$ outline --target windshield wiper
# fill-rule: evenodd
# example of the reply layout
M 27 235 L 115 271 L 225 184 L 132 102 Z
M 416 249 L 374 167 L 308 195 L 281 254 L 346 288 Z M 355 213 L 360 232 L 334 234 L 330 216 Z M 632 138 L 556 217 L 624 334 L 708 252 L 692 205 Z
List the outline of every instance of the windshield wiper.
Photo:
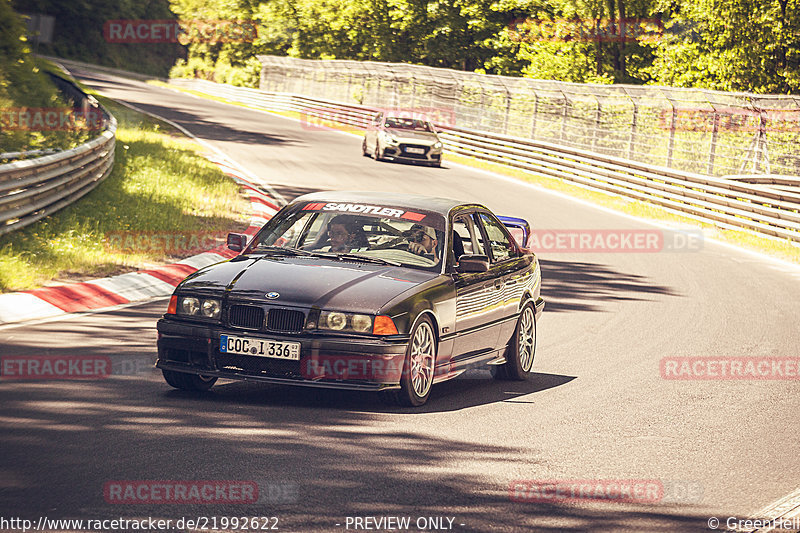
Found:
M 295 248 L 289 247 L 282 247 L 271 245 L 267 245 L 265 246 L 259 246 L 252 252 L 254 253 L 265 252 L 263 253 L 271 252 L 275 252 L 280 253 L 285 255 L 298 256 L 308 256 L 313 255 L 312 253 L 307 251 Z
M 394 266 L 402 266 L 401 263 L 380 258 L 350 253 L 338 253 L 336 257 L 352 260 L 367 262 L 371 263 L 384 264 Z

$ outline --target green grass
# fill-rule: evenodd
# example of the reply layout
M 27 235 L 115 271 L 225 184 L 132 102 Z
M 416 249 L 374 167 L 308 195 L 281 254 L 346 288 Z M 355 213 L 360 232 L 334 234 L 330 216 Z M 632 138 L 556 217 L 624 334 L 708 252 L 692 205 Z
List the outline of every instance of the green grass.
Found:
M 216 234 L 244 229 L 249 206 L 236 184 L 215 166 L 200 155 L 203 149 L 162 123 L 95 95 L 118 120 L 116 156 L 112 174 L 94 190 L 73 204 L 30 226 L 0 237 L 0 292 L 30 289 L 59 281 L 72 281 L 104 276 L 170 262 L 197 252 L 144 246 L 130 249 L 109 246 L 109 237 L 124 232 L 156 232 L 159 236 L 194 232 Z
M 512 177 L 550 189 L 606 207 L 644 219 L 677 223 L 682 225 L 703 228 L 706 236 L 778 258 L 800 264 L 800 246 L 787 240 L 764 237 L 748 231 L 728 230 L 665 210 L 656 205 L 578 186 L 566 180 L 535 175 L 524 170 L 467 156 L 445 153 L 445 159 L 450 161 Z M 150 81 L 149 83 L 174 89 L 208 99 L 263 111 L 265 109 L 222 98 L 211 96 L 202 92 L 178 87 L 157 81 Z M 363 131 L 354 126 L 330 124 L 330 128 L 363 135 Z M 301 112 L 282 112 L 266 110 L 272 113 L 301 120 Z

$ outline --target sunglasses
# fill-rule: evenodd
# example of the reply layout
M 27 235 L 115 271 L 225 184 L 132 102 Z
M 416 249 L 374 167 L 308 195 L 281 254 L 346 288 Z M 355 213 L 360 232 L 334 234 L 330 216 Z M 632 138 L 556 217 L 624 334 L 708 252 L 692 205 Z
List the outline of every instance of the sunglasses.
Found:
M 431 237 L 422 231 L 416 231 L 418 232 L 414 232 L 411 236 L 411 240 L 416 243 L 422 243 L 425 237 L 426 237 L 430 238 Z

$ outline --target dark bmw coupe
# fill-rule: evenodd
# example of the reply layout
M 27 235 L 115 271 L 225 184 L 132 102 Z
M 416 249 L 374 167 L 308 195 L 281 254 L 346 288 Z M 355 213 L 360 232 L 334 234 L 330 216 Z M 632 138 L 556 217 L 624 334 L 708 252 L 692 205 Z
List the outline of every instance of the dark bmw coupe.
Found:
M 481 205 L 439 198 L 382 193 L 326 192 L 301 196 L 282 209 L 248 242 L 247 235 L 229 234 L 227 247 L 240 253 L 232 259 L 199 270 L 178 284 L 163 318 L 158 321 L 158 365 L 170 386 L 187 390 L 207 390 L 220 378 L 305 386 L 378 391 L 403 405 L 420 406 L 427 401 L 433 384 L 450 379 L 477 365 L 488 365 L 496 379 L 525 379 L 531 372 L 536 346 L 536 324 L 545 305 L 540 295 L 540 269 L 536 256 L 525 247 L 531 230 L 525 219 L 497 217 Z

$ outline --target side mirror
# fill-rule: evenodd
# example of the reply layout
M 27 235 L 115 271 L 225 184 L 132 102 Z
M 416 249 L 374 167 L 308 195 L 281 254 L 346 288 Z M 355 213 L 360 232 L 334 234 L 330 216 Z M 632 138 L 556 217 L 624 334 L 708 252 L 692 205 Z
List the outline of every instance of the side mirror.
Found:
M 248 236 L 244 234 L 232 233 L 227 234 L 227 247 L 231 250 L 237 252 L 241 252 L 247 245 Z
M 462 273 L 477 273 L 489 271 L 489 261 L 487 255 L 468 255 L 466 254 L 461 256 L 458 260 L 457 272 Z

